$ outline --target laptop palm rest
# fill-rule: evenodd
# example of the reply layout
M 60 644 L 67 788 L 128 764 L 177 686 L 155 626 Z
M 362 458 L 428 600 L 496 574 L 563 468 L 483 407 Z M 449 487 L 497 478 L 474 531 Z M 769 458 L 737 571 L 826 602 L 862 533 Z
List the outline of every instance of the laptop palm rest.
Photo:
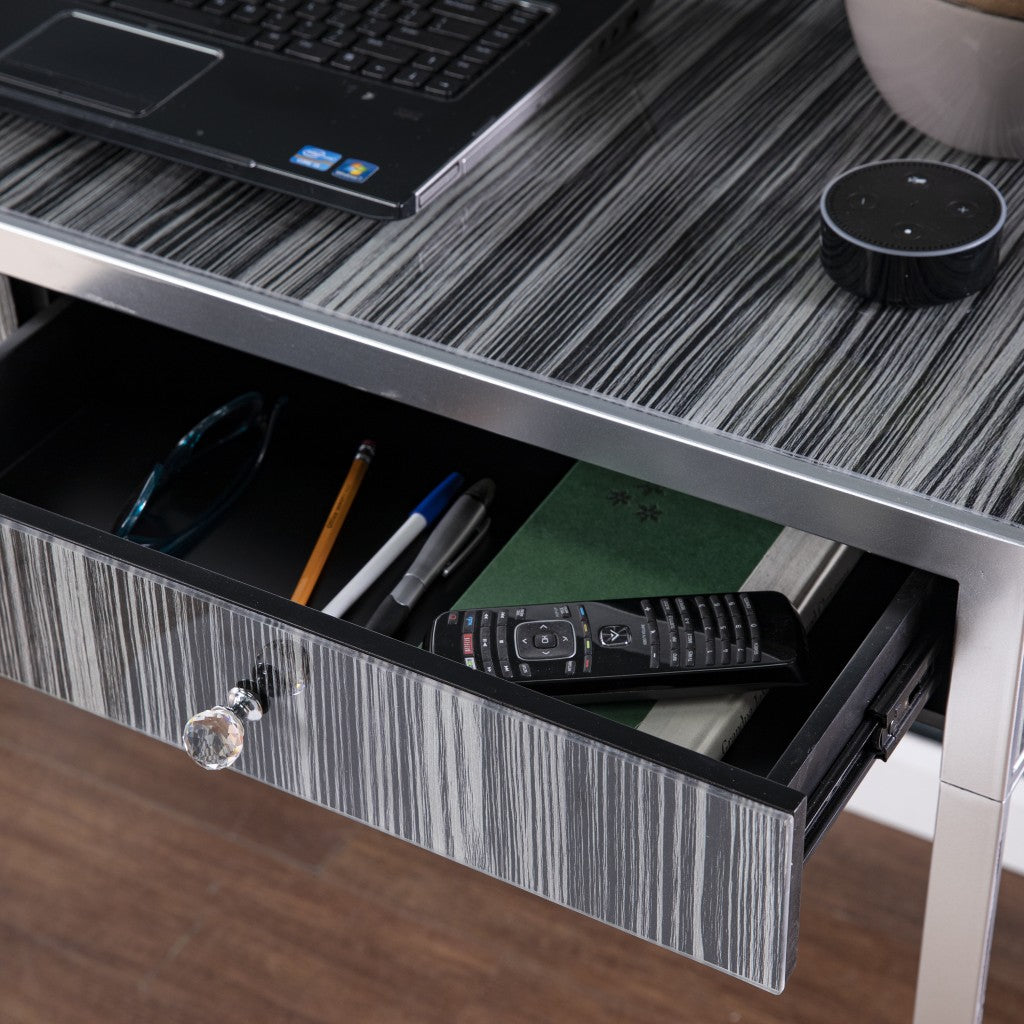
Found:
M 223 53 L 217 49 L 80 12 L 71 12 L 53 18 L 0 54 L 0 79 L 124 116 L 137 117 L 147 114 L 185 87 L 219 61 Z

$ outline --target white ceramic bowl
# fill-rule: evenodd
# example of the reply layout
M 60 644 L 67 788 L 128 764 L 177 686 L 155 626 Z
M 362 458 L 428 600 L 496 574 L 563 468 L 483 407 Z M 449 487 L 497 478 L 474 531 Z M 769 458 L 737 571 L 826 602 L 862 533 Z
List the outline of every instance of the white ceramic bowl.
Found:
M 845 0 L 847 15 L 861 59 L 881 95 L 898 115 L 928 136 L 968 152 L 987 156 L 1024 158 L 1024 20 L 992 14 L 945 0 Z

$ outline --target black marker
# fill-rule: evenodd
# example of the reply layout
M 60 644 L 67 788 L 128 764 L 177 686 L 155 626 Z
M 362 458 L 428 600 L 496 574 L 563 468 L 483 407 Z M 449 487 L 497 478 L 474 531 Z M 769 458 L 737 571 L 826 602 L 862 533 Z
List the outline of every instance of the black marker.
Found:
M 375 611 L 367 624 L 368 628 L 387 635 L 394 635 L 405 620 L 410 610 L 426 589 L 439 575 L 450 570 L 482 537 L 490 522 L 487 512 L 495 494 L 495 486 L 492 480 L 485 478 L 474 484 L 454 502 L 427 539 L 418 555 L 403 577 Z

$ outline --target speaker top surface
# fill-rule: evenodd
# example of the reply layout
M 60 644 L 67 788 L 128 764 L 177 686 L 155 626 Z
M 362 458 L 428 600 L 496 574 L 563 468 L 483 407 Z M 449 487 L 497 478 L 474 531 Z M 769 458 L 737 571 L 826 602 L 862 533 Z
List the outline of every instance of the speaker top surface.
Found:
M 883 254 L 925 257 L 947 255 L 988 243 L 1001 232 L 1006 216 L 1005 202 L 999 191 L 980 175 L 950 164 L 915 160 L 882 161 L 856 167 L 835 178 L 826 188 L 821 199 L 821 217 L 829 228 L 851 243 Z

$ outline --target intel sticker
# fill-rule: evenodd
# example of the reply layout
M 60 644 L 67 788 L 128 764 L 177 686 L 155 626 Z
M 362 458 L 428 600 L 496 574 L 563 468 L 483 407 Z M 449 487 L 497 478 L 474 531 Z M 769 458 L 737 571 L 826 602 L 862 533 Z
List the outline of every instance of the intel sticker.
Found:
M 357 183 L 363 183 L 379 170 L 379 166 L 368 162 L 355 159 L 347 159 L 331 173 L 335 177 Z
M 290 158 L 290 162 L 302 166 L 319 171 L 327 171 L 341 159 L 342 154 L 329 151 L 319 147 L 306 146 Z

